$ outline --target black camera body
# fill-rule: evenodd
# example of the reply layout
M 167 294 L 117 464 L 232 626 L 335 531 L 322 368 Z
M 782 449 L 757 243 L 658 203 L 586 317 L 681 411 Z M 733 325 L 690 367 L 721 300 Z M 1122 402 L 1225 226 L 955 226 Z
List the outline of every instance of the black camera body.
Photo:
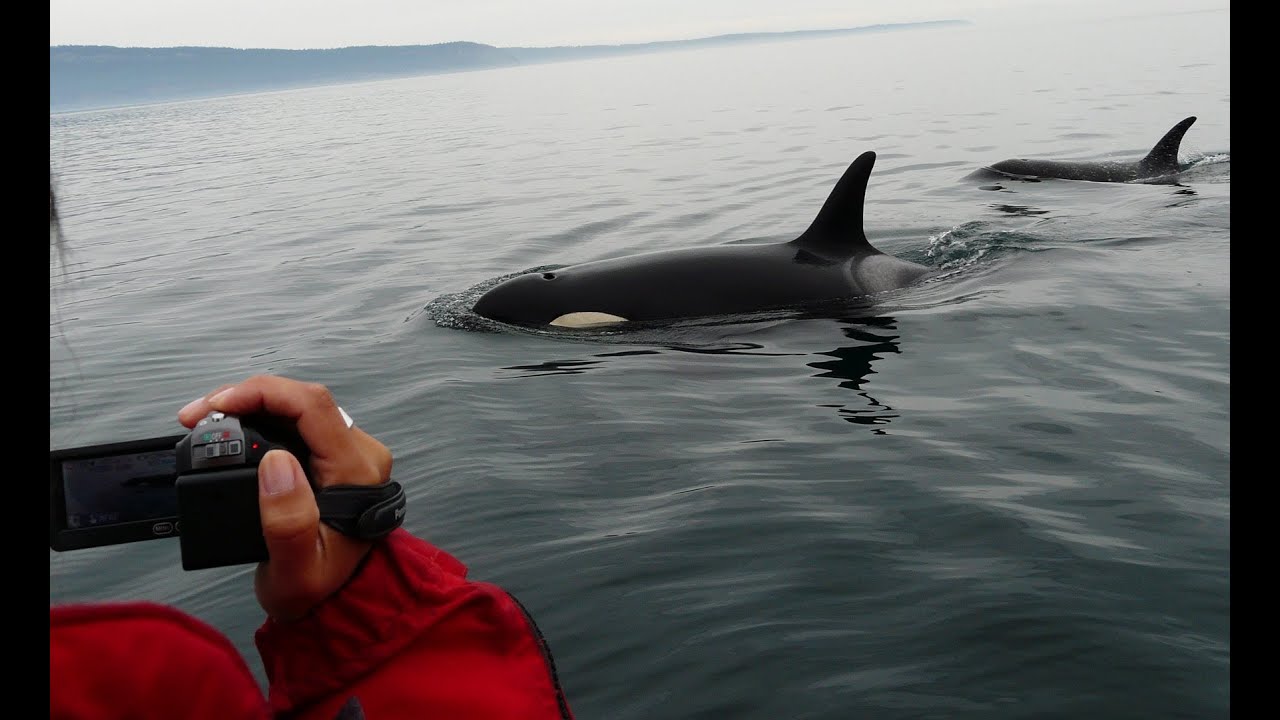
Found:
M 308 465 L 309 449 L 296 433 L 264 418 L 258 418 L 255 426 L 248 426 L 235 417 L 215 412 L 200 421 L 176 446 L 176 488 L 183 569 L 190 570 L 265 561 L 268 557 L 259 514 L 257 468 L 263 456 L 272 449 L 281 448 L 293 453 L 305 469 Z
M 203 419 L 185 435 L 50 451 L 50 546 L 55 552 L 172 537 L 180 538 L 183 570 L 194 570 L 266 561 L 268 557 L 259 514 L 257 467 L 268 451 L 281 448 L 295 455 L 304 469 L 309 467 L 310 451 L 292 424 L 268 415 L 237 417 L 215 412 Z M 406 500 L 401 486 L 393 481 L 377 486 L 334 485 L 315 492 L 322 522 L 351 537 L 376 540 L 403 524 Z

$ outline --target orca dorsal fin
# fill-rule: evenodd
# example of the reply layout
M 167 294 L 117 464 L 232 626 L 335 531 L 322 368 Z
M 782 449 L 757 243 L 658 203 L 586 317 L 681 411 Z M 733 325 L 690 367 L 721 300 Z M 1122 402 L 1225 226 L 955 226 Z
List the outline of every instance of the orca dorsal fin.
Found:
M 807 230 L 791 243 L 824 256 L 850 256 L 861 250 L 874 250 L 865 236 L 863 228 L 863 211 L 866 188 L 877 153 L 869 151 L 856 158 L 835 186 L 828 198 Z
M 1171 174 L 1179 171 L 1178 157 L 1181 141 L 1185 133 L 1196 120 L 1194 115 L 1181 121 L 1168 131 L 1140 163 L 1149 173 Z

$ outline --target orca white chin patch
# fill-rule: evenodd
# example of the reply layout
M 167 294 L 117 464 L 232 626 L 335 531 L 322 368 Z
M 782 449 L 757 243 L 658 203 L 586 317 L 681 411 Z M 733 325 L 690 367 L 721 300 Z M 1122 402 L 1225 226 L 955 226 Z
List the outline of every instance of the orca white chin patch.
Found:
M 576 328 L 589 327 L 627 322 L 626 318 L 602 312 L 575 312 L 562 315 L 551 321 L 549 325 L 561 327 Z

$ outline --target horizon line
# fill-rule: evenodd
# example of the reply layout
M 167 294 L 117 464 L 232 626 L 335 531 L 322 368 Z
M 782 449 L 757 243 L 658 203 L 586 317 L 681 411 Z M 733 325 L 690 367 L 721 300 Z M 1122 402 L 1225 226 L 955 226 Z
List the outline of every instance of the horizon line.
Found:
M 703 41 L 753 36 L 827 32 L 834 33 L 880 28 L 913 26 L 935 24 L 973 24 L 972 20 L 956 18 L 948 19 L 878 23 L 851 27 L 752 31 L 674 39 L 641 41 L 607 44 L 551 45 L 542 46 L 520 45 L 502 46 L 468 40 L 456 40 L 432 43 L 374 45 L 370 44 L 329 47 L 285 48 L 255 47 L 236 47 L 221 45 L 183 45 L 161 46 L 122 45 L 76 43 L 49 45 L 50 49 L 65 48 L 100 48 L 144 50 L 198 49 L 250 51 L 303 52 L 377 48 L 399 48 L 428 47 L 461 44 L 474 45 L 502 50 L 539 50 L 618 47 Z

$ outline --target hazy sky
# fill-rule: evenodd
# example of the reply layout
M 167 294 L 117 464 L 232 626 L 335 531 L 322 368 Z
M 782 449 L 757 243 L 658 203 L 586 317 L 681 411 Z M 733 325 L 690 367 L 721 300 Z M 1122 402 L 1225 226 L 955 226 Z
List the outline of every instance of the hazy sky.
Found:
M 537 46 L 622 43 L 691 38 L 730 33 L 852 27 L 869 24 L 944 19 L 986 20 L 1014 13 L 1134 12 L 1158 6 L 1149 0 L 50 0 L 50 45 L 89 44 L 142 47 L 205 46 L 248 48 L 328 48 L 361 45 L 411 45 L 466 40 L 501 46 Z M 1166 0 L 1157 5 L 1167 11 L 1184 5 L 1187 9 L 1229 6 L 1229 0 Z

